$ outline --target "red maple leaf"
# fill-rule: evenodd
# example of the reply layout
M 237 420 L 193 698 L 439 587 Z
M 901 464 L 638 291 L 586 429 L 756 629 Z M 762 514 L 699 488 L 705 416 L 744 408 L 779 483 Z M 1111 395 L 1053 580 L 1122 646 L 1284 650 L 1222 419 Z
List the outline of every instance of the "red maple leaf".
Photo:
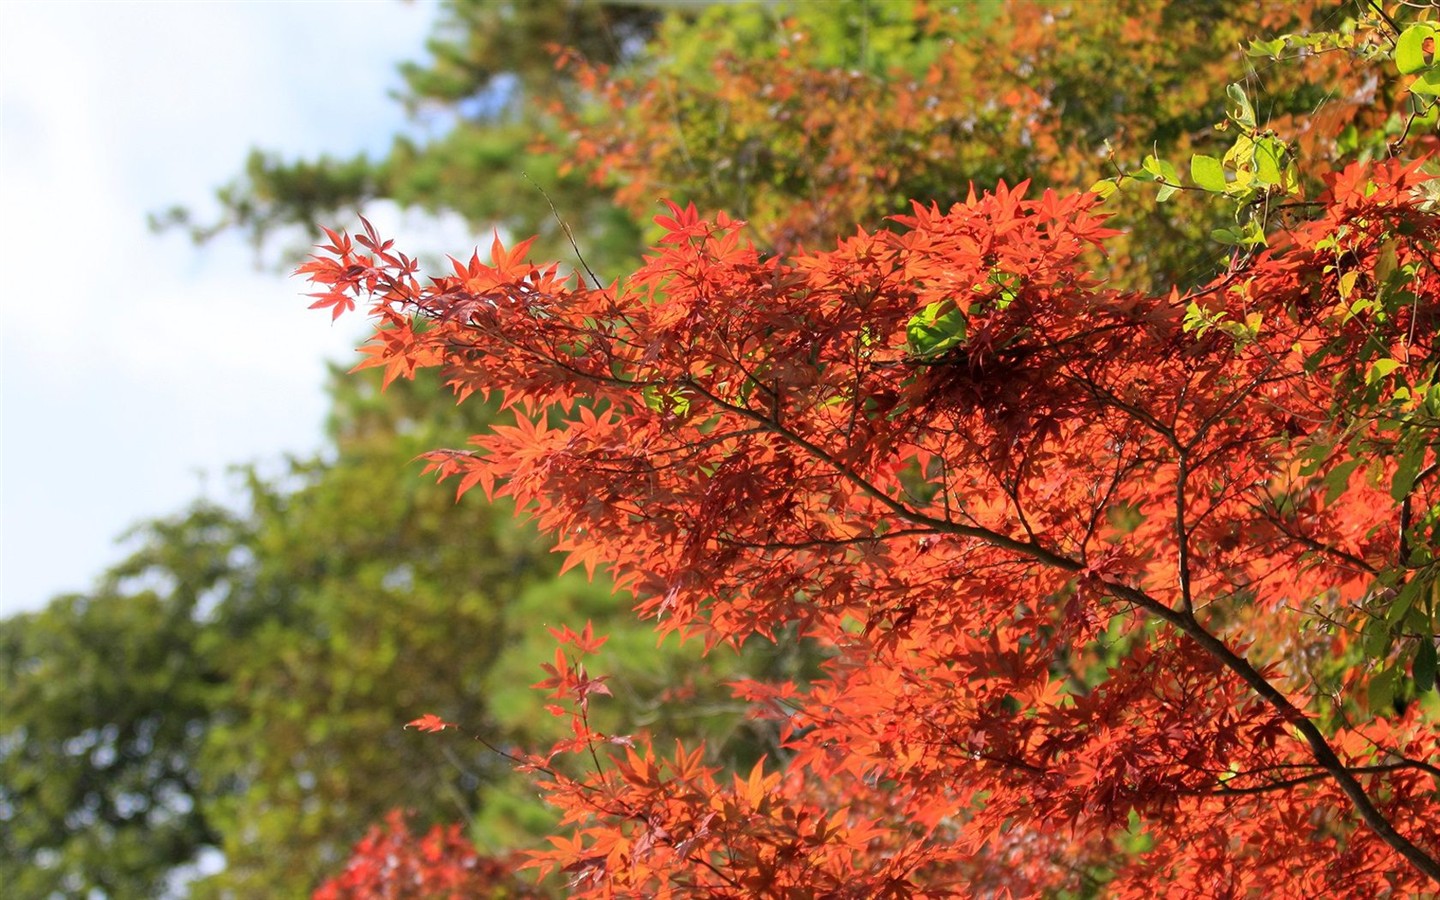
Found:
M 423 732 L 439 732 L 451 727 L 458 728 L 458 724 L 445 721 L 435 714 L 426 714 L 407 723 L 405 728 L 414 728 Z

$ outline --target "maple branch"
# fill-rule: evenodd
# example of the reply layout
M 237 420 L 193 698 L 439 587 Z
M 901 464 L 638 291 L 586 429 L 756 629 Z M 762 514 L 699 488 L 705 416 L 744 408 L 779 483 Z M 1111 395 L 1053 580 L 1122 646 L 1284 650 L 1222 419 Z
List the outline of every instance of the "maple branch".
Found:
M 1191 580 L 1188 535 L 1186 523 L 1186 489 L 1189 472 L 1188 465 L 1188 453 L 1182 449 L 1177 454 L 1177 472 L 1175 490 L 1175 515 L 1174 526 L 1177 545 L 1177 579 L 1180 592 L 1182 608 L 1186 614 L 1193 617 L 1194 607 L 1191 589 Z
M 1146 410 L 1124 401 L 1092 379 L 1075 375 L 1065 375 L 1061 375 L 1088 392 L 1093 400 L 1110 406 L 1126 414 L 1131 418 L 1160 437 L 1178 453 L 1184 451 L 1177 434 L 1172 427 L 1166 425 Z
M 1434 474 L 1440 467 L 1440 460 L 1423 470 L 1416 476 L 1401 503 L 1398 527 L 1398 565 L 1402 568 L 1407 567 L 1410 554 L 1408 534 L 1412 524 L 1412 512 L 1411 499 L 1416 487 L 1420 484 L 1422 480 Z
M 1403 30 L 1393 17 L 1388 14 L 1377 0 L 1369 0 L 1368 6 L 1375 11 L 1382 20 L 1389 26 L 1393 33 L 1389 38 L 1393 47 L 1396 38 Z
M 1288 537 L 1312 550 L 1335 558 L 1366 574 L 1379 575 L 1379 570 L 1360 557 L 1349 552 L 1323 543 L 1290 527 L 1290 522 L 1283 518 L 1270 499 L 1266 498 L 1260 509 L 1265 512 L 1269 523 Z
M 1051 551 L 1036 543 L 1019 540 L 982 526 L 961 524 L 926 515 L 887 495 L 871 482 L 834 458 L 828 451 L 773 419 L 767 418 L 748 408 L 727 402 L 689 378 L 683 383 L 719 407 L 754 422 L 804 450 L 815 459 L 828 465 L 849 482 L 903 520 L 913 524 L 927 526 L 938 532 L 977 539 L 993 546 L 1013 551 L 1067 571 L 1078 572 L 1085 567 L 1080 563 Z M 1173 611 L 1156 601 L 1152 601 L 1174 615 Z
M 1403 761 L 1408 764 L 1408 767 L 1415 768 L 1428 773 L 1436 777 L 1440 777 L 1440 768 L 1424 760 L 1419 760 L 1407 757 L 1402 757 Z
M 1184 790 L 1179 793 L 1193 796 L 1234 796 L 1259 794 L 1282 790 L 1308 783 L 1333 778 L 1329 771 L 1320 771 L 1253 786 L 1232 788 L 1224 786 L 1214 790 Z M 1401 762 L 1353 767 L 1348 768 L 1349 772 L 1356 774 L 1369 774 L 1389 772 L 1410 768 L 1424 769 L 1429 768 L 1410 759 Z M 1234 777 L 1241 777 L 1254 773 L 1241 773 Z
M 767 433 L 766 429 L 757 427 L 741 429 L 710 435 L 701 440 L 680 443 L 673 446 L 662 446 L 647 448 L 649 456 L 668 456 L 669 460 L 661 463 L 650 462 L 647 471 L 659 472 L 675 467 L 696 456 L 706 448 L 735 439 Z M 601 465 L 594 465 L 596 471 L 606 471 Z M 607 471 L 626 471 L 622 469 L 610 469 Z
M 951 739 L 952 743 L 965 754 L 976 760 L 981 760 L 995 764 L 1003 768 L 1017 769 L 1031 774 L 1044 775 L 1049 774 L 1050 770 L 1042 766 L 1038 766 L 1017 758 L 999 756 L 975 750 L 967 744 Z
M 782 541 L 760 542 L 743 541 L 735 538 L 719 536 L 714 539 L 719 543 L 745 549 L 770 550 L 798 550 L 828 548 L 836 548 L 884 541 L 894 538 L 932 535 L 938 533 L 932 528 L 896 529 L 880 534 L 858 536 L 850 538 L 816 539 L 808 541 L 786 542 Z
M 1165 616 L 1209 653 L 1238 675 L 1303 736 L 1317 764 L 1336 780 L 1363 820 L 1379 837 L 1420 871 L 1440 884 L 1440 862 L 1400 834 L 1379 810 L 1349 768 L 1345 766 L 1314 722 L 1293 704 L 1246 659 L 1208 631 L 1193 616 L 1176 614 L 1138 589 L 1115 585 L 1119 592 L 1143 606 L 1139 598 L 1146 598 L 1168 612 L 1174 619 Z
M 1025 513 L 1019 494 L 1019 487 L 1023 474 L 1023 470 L 1029 456 L 1028 447 L 1024 456 L 1016 467 L 1014 480 L 1009 482 L 998 477 L 996 479 L 1009 500 L 1017 519 L 1029 540 L 1034 541 L 1038 538 Z
M 1353 773 L 1371 770 L 1346 768 L 1317 726 L 1247 660 L 1202 626 L 1189 606 L 1177 611 L 1141 589 L 1100 578 L 1099 583 L 1113 595 L 1131 603 L 1179 629 L 1240 678 L 1299 731 L 1325 776 L 1335 779 L 1364 822 L 1379 838 L 1427 876 L 1440 883 L 1440 863 L 1398 832 L 1374 804 Z M 780 423 L 778 414 L 767 417 L 747 407 L 728 402 L 688 377 L 681 382 L 720 408 L 751 421 L 831 467 L 838 474 L 901 519 L 934 532 L 976 539 L 994 547 L 1009 550 L 1041 563 L 1076 575 L 1085 569 L 1083 563 L 1048 549 L 1035 540 L 1023 541 L 978 525 L 968 525 L 928 516 L 891 497 L 820 446 Z M 1148 413 L 1128 405 L 1088 380 L 1080 379 L 1099 395 L 1167 439 L 1179 451 L 1178 436 Z M 925 533 L 924 529 L 904 529 L 910 533 Z M 1212 415 L 1205 427 L 1217 420 Z
M 555 780 L 557 785 L 564 784 L 596 799 L 588 800 L 591 809 L 614 818 L 641 822 L 654 834 L 654 815 L 612 796 L 594 784 L 569 778 L 558 772 L 546 764 L 524 759 L 497 747 L 477 733 L 472 738 L 492 752 L 511 762 L 522 770 L 532 770 L 546 775 Z M 727 884 L 736 889 L 741 888 L 733 877 L 726 874 L 705 858 L 694 856 L 688 850 L 681 853 L 682 858 L 702 865 Z M 598 735 L 591 732 L 585 741 L 598 775 L 603 773 L 595 753 L 595 739 Z M 663 826 L 655 840 L 679 852 L 679 845 Z M 583 710 L 579 715 L 588 733 L 588 717 Z M 681 783 L 690 788 L 690 784 L 681 778 Z M 619 808 L 611 804 L 619 801 Z
M 1182 593 L 1183 611 L 1178 612 L 1140 589 L 1108 581 L 1102 578 L 1101 582 L 1117 596 L 1127 600 L 1178 628 L 1243 680 L 1301 733 L 1318 764 L 1336 780 L 1363 820 L 1380 838 L 1419 870 L 1440 883 L 1440 863 L 1399 833 L 1377 808 L 1349 769 L 1342 763 L 1317 726 L 1297 708 L 1246 659 L 1204 628 L 1194 616 L 1192 607 Z M 1242 402 L 1248 391 L 1236 391 L 1229 402 L 1205 418 L 1189 444 L 1181 446 L 1175 433 L 1147 412 L 1124 402 L 1089 379 L 1074 378 L 1083 386 L 1091 390 L 1098 401 L 1104 393 L 1106 400 L 1172 443 L 1180 454 L 1197 444 L 1213 424 Z M 1002 546 L 1031 555 L 1038 560 L 1072 572 L 1078 570 L 1078 563 L 1045 550 L 1040 555 L 1033 552 L 1036 548 L 1008 539 Z M 1261 383 L 1274 367 L 1274 363 L 1254 381 L 1251 388 Z
M 1400 834 L 1376 806 L 1349 768 L 1340 759 L 1318 727 L 1246 659 L 1202 626 L 1190 610 L 1176 610 L 1141 589 L 1102 578 L 1097 579 L 1112 595 L 1130 602 L 1179 629 L 1239 677 L 1301 734 L 1318 765 L 1335 779 L 1364 822 L 1378 837 L 1428 877 L 1440 884 L 1440 862 Z M 756 422 L 835 469 L 837 473 L 903 520 L 954 535 L 973 538 L 1070 573 L 1082 573 L 1084 564 L 1033 542 L 1021 541 L 979 525 L 965 525 L 929 517 L 894 499 L 813 442 L 787 428 L 747 408 L 728 403 L 691 380 L 688 385 L 720 407 Z
M 1092 508 L 1085 535 L 1080 544 L 1083 559 L 1095 535 L 1102 517 L 1110 506 L 1110 501 L 1118 491 L 1127 472 L 1141 464 L 1140 458 L 1125 462 L 1125 438 L 1112 434 L 1112 438 L 1116 444 L 1114 455 L 1115 459 L 1115 468 L 1108 485 L 1103 494 L 1097 498 Z
M 555 204 L 550 195 L 533 180 L 527 173 L 522 171 L 520 175 L 541 193 L 550 208 L 554 219 L 561 229 L 581 265 L 589 276 L 597 290 L 603 290 L 603 283 L 596 275 L 586 260 L 577 243 L 570 225 L 561 217 Z

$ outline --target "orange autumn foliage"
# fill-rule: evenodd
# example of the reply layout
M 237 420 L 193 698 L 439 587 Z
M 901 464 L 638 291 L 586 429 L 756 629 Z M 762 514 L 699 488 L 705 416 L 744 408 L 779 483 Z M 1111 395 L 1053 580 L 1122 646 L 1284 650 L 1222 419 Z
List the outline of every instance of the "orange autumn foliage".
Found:
M 1436 395 L 1392 391 L 1398 373 L 1432 377 L 1437 357 L 1440 219 L 1425 204 L 1418 165 L 1353 166 L 1331 179 L 1315 218 L 1290 230 L 1246 267 L 1186 296 L 1111 290 L 1083 262 L 1111 236 L 1092 196 L 1001 188 L 944 210 L 917 204 L 896 231 L 858 232 L 827 252 L 766 257 L 741 237 L 741 223 L 671 205 L 662 243 L 626 283 L 594 288 L 500 245 L 422 286 L 415 265 L 373 234 L 332 241 L 303 271 L 324 289 L 321 304 L 366 295 L 380 325 L 367 363 L 406 373 L 415 360 L 436 360 L 458 395 L 501 393 L 518 423 L 475 438 L 476 450 L 430 453 L 433 471 L 517 500 L 579 565 L 605 565 L 659 627 L 718 645 L 770 638 L 791 624 L 830 650 L 825 677 L 811 685 L 742 683 L 736 693 L 783 723 L 787 756 L 738 779 L 722 779 L 694 746 L 663 756 L 644 740 L 593 732 L 587 706 L 604 687 L 571 655 L 559 654 L 544 687 L 573 722 L 573 738 L 525 761 L 574 830 L 534 857 L 541 871 L 562 868 L 580 896 L 1028 896 L 1074 884 L 1081 863 L 1109 864 L 1113 896 L 1194 895 L 1381 895 L 1425 890 L 1437 874 L 1436 723 L 1418 709 L 1374 708 L 1356 724 L 1330 715 L 1306 667 L 1313 654 L 1341 654 L 1393 590 L 1398 547 L 1405 580 L 1433 579 L 1434 511 Z M 963 339 L 932 353 L 916 342 L 916 314 L 932 305 L 964 312 Z M 1407 299 L 1384 316 L 1353 312 L 1345 292 L 1402 279 Z M 585 776 L 564 775 L 554 760 L 571 753 L 600 763 Z M 1196 327 L 1196 315 L 1245 322 L 1251 330 Z M 1107 670 L 1093 664 L 1106 644 L 1125 648 Z M 1363 685 L 1358 666 L 1339 691 Z M 1419 653 L 1409 637 L 1393 653 Z
M 317 286 L 316 306 L 342 311 L 364 301 L 379 327 L 365 354 L 392 379 L 435 367 L 459 397 L 499 395 L 517 417 L 459 449 L 427 454 L 430 472 L 517 502 L 578 566 L 606 569 L 657 627 L 722 649 L 797 633 L 826 652 L 823 676 L 809 683 L 745 681 L 734 694 L 781 731 L 783 752 L 741 773 L 724 772 L 699 744 L 657 748 L 644 734 L 601 733 L 589 709 L 611 691 L 584 663 L 601 639 L 566 628 L 540 687 L 571 736 L 519 761 L 563 815 L 563 830 L 530 863 L 580 897 L 1024 897 L 1099 890 L 1113 897 L 1414 896 L 1440 885 L 1440 736 L 1434 694 L 1440 531 L 1440 220 L 1427 134 L 1396 140 L 1393 159 L 1347 163 L 1334 146 L 1340 128 L 1380 129 L 1407 95 L 1394 76 L 1370 86 L 1356 56 L 1315 54 L 1321 76 L 1342 86 L 1320 115 L 1275 117 L 1306 166 L 1305 181 L 1271 193 L 1268 244 L 1238 251 L 1195 287 L 1152 291 L 1128 274 L 1154 233 L 1121 233 L 1096 194 L 1015 184 L 897 208 L 926 154 L 974 164 L 970 137 L 931 129 L 915 105 L 961 114 L 993 95 L 982 124 L 1045 184 L 1086 181 L 1052 94 L 993 91 L 984 63 L 999 57 L 1040 67 L 1086 27 L 1138 41 L 1167 4 L 1131 3 L 1137 15 L 1099 21 L 1094 3 L 1057 26 L 1039 5 L 1013 4 L 1003 54 L 981 41 L 937 62 L 910 93 L 860 73 L 803 66 L 804 41 L 769 60 L 717 60 L 714 100 L 755 128 L 774 125 L 795 169 L 773 180 L 805 188 L 747 194 L 759 226 L 668 201 L 656 244 L 637 271 L 608 285 L 526 258 L 530 242 L 493 246 L 432 280 L 370 228 L 355 238 L 336 233 L 302 272 Z M 639 206 L 696 161 L 697 146 L 658 111 L 673 101 L 663 81 L 627 81 L 579 63 L 581 78 L 616 114 L 609 127 L 580 122 L 577 161 L 616 183 L 621 203 Z M 1323 4 L 1259 5 L 1265 27 L 1308 21 Z M 1139 127 L 1147 110 L 1128 110 L 1116 133 Z M 1180 134 L 1173 149 L 1211 139 Z
M 344 870 L 313 892 L 313 900 L 503 900 L 530 900 L 543 896 L 517 878 L 515 859 L 481 857 L 462 835 L 459 825 L 437 826 L 422 835 L 412 834 L 404 812 L 392 811 L 382 825 L 374 826 L 356 846 Z

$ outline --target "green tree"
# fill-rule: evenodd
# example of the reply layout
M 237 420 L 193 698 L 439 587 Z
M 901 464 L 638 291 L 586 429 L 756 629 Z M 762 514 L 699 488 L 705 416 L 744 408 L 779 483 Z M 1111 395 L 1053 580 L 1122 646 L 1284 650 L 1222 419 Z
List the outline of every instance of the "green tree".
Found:
M 105 897 L 151 897 L 208 848 L 224 853 L 225 869 L 193 885 L 195 896 L 289 896 L 309 891 L 337 869 L 355 842 L 392 807 L 414 810 L 416 825 L 468 820 L 476 843 L 495 851 L 535 844 L 555 820 L 503 757 L 480 745 L 458 754 L 401 727 L 427 710 L 467 723 L 497 749 L 511 752 L 558 738 L 565 724 L 544 713 L 534 691 L 550 628 L 593 621 L 617 635 L 606 656 L 629 686 L 611 720 L 645 721 L 659 734 L 704 735 L 737 758 L 754 759 L 774 732 L 747 725 L 723 688 L 708 688 L 684 708 L 663 704 L 666 695 L 789 662 L 770 651 L 700 660 L 698 647 L 669 643 L 660 651 L 605 584 L 577 570 L 557 579 L 559 558 L 505 506 L 455 502 L 451 490 L 419 477 L 418 453 L 484 428 L 497 415 L 493 406 L 455 407 L 432 381 L 402 382 L 382 393 L 378 376 L 335 379 L 330 446 L 319 459 L 291 461 L 278 476 L 243 470 L 249 500 L 239 513 L 204 504 L 139 529 L 140 547 L 87 595 L 61 598 L 41 612 L 0 622 L 0 877 L 29 897 L 98 891 Z
M 460 413 L 413 385 L 380 395 L 374 379 L 336 383 L 333 459 L 294 462 L 279 479 L 248 472 L 249 508 L 234 514 L 205 504 L 140 529 L 141 547 L 104 577 L 91 595 L 61 598 L 39 613 L 6 620 L 0 630 L 0 786 L 6 881 L 31 896 L 99 890 L 108 897 L 147 897 L 206 846 L 223 850 L 228 866 L 206 886 L 251 895 L 282 895 L 307 890 L 343 856 L 372 820 L 394 806 L 412 807 L 427 820 L 465 818 L 477 810 L 480 784 L 509 773 L 504 768 L 454 760 L 399 728 L 421 708 L 437 707 L 484 724 L 486 674 L 508 638 L 503 619 L 510 597 L 554 576 L 555 564 L 531 532 L 516 527 L 501 509 L 452 503 L 448 491 L 423 482 L 406 463 L 431 440 L 452 438 L 487 420 L 488 411 Z M 551 592 L 556 601 L 598 591 L 575 577 Z
M 202 610 L 231 589 L 236 575 L 230 550 L 245 543 L 246 524 L 225 510 L 200 504 L 186 514 L 139 529 L 140 548 L 106 575 L 92 594 L 61 597 L 41 611 L 0 621 L 0 882 L 15 897 L 86 896 L 97 890 L 109 897 L 157 897 L 173 869 L 193 861 L 203 849 L 221 841 L 209 815 L 198 760 L 225 677 L 204 649 Z
M 464 429 L 464 417 L 418 388 L 379 394 L 373 378 L 335 396 L 334 460 L 296 463 L 274 483 L 252 479 L 254 531 L 247 593 L 227 598 L 233 612 L 254 608 L 259 615 L 236 641 L 218 632 L 210 649 L 229 679 L 225 704 L 216 707 L 201 766 L 214 801 L 210 812 L 223 838 L 227 868 L 202 887 L 202 894 L 254 896 L 290 893 L 312 886 L 341 860 L 352 842 L 391 807 L 411 807 L 426 821 L 466 819 L 478 809 L 479 788 L 506 771 L 439 754 L 400 728 L 423 706 L 487 723 L 485 674 L 503 648 L 506 602 L 530 583 L 553 577 L 554 567 L 533 535 L 511 526 L 500 509 L 453 504 L 447 494 L 418 479 L 409 461 L 426 441 Z

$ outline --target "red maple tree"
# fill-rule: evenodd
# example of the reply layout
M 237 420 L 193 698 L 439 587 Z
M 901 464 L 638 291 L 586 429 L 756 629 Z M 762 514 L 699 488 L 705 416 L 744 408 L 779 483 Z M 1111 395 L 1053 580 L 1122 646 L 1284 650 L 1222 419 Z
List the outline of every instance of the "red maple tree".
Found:
M 344 870 L 313 892 L 313 900 L 482 900 L 527 900 L 541 896 L 516 876 L 516 860 L 481 856 L 463 836 L 459 825 L 435 826 L 423 835 L 412 834 L 404 811 L 391 811 L 382 825 L 376 825 L 358 842 Z
M 744 682 L 734 691 L 782 729 L 784 755 L 724 776 L 699 746 L 654 747 L 643 735 L 605 735 L 591 725 L 590 702 L 609 691 L 581 662 L 603 639 L 564 628 L 544 688 L 572 737 L 521 761 L 564 815 L 565 834 L 530 859 L 541 874 L 562 871 L 574 896 L 857 897 L 1027 896 L 1104 887 L 1111 897 L 1405 896 L 1440 885 L 1440 730 L 1434 710 L 1440 543 L 1440 260 L 1436 181 L 1419 159 L 1350 165 L 1326 175 L 1323 195 L 1293 200 L 1259 252 L 1237 253 L 1229 270 L 1190 292 L 1119 291 L 1102 277 L 1108 229 L 1098 195 L 1001 186 L 945 209 L 918 203 L 887 230 L 858 230 L 828 250 L 766 255 L 744 237 L 742 222 L 669 203 L 660 243 L 635 274 L 606 286 L 527 259 L 528 241 L 475 257 L 430 280 L 369 226 L 355 238 L 335 232 L 304 272 L 336 315 L 363 300 L 380 324 L 365 361 L 393 379 L 437 366 L 459 397 L 498 394 L 517 417 L 461 449 L 428 453 L 430 471 L 517 501 L 579 566 L 608 568 L 644 617 L 713 648 L 797 632 L 828 652 L 824 676 L 810 684 Z M 1276 169 L 1276 192 L 1300 190 Z
M 500 245 L 422 286 L 413 263 L 369 230 L 354 241 L 339 234 L 305 270 L 333 307 L 367 295 L 382 326 L 366 352 L 393 377 L 438 364 L 458 394 L 502 392 L 518 423 L 475 438 L 476 450 L 430 453 L 431 469 L 518 501 L 579 565 L 606 565 L 659 626 L 718 644 L 770 637 L 790 623 L 832 651 L 825 678 L 810 686 L 743 684 L 736 691 L 784 723 L 788 759 L 726 784 L 686 746 L 661 759 L 642 739 L 619 741 L 588 728 L 587 702 L 603 685 L 562 652 L 544 685 L 574 715 L 574 738 L 528 762 L 577 830 L 536 859 L 573 873 L 573 887 L 607 895 L 681 890 L 733 896 L 941 896 L 988 887 L 1021 895 L 1070 883 L 1080 861 L 1110 859 L 1115 896 L 1148 896 L 1159 878 L 1200 894 L 1421 890 L 1440 874 L 1435 721 L 1372 688 L 1369 715 L 1353 725 L 1319 688 L 1316 659 L 1339 655 L 1388 622 L 1379 676 L 1357 665 L 1336 694 L 1435 658 L 1431 633 L 1409 628 L 1411 610 L 1433 615 L 1437 333 L 1440 221 L 1424 199 L 1418 165 L 1353 166 L 1333 178 L 1316 217 L 1288 232 L 1247 267 L 1189 295 L 1146 296 L 1107 289 L 1090 268 L 1108 233 L 1093 194 L 1027 196 L 1024 184 L 941 210 L 917 205 L 899 232 L 857 233 L 831 251 L 767 259 L 741 238 L 740 223 L 671 205 L 663 244 L 626 283 L 593 288 Z M 583 780 L 558 775 L 550 762 L 571 751 L 601 763 Z M 1355 290 L 1398 298 L 1379 311 L 1355 308 Z M 594 640 L 565 632 L 581 652 Z

